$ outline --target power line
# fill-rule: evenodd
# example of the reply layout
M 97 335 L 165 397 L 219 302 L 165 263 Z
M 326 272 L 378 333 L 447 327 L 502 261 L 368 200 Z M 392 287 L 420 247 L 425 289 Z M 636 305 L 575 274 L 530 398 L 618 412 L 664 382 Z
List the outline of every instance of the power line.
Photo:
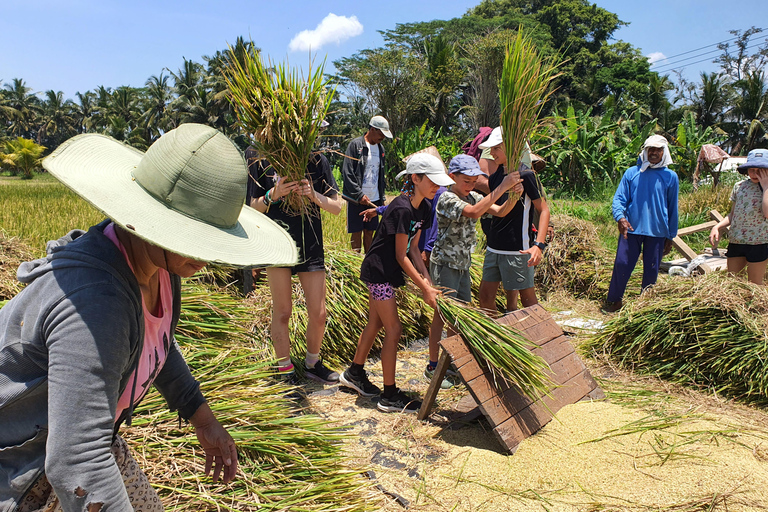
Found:
M 668 59 L 673 59 L 683 55 L 686 55 L 690 53 L 696 52 L 705 48 L 718 45 L 738 38 L 738 36 L 734 36 L 734 37 L 715 43 L 704 46 L 688 51 L 665 58 Z
M 651 70 L 657 73 L 664 73 L 678 69 L 680 69 L 686 66 L 692 65 L 712 60 L 711 57 L 707 57 L 707 58 L 680 66 L 678 65 L 673 65 L 665 70 L 663 65 L 661 69 L 657 69 Z M 759 46 L 764 43 L 759 42 L 752 45 L 745 47 L 745 51 Z
M 658 61 L 651 65 L 652 68 L 655 65 L 662 67 L 665 67 L 669 65 L 676 65 L 676 64 L 707 55 L 719 52 L 719 49 L 713 49 L 715 50 L 710 50 L 706 52 L 682 59 L 678 60 L 670 61 L 670 59 L 665 59 Z M 657 62 L 661 62 L 664 64 L 657 64 Z

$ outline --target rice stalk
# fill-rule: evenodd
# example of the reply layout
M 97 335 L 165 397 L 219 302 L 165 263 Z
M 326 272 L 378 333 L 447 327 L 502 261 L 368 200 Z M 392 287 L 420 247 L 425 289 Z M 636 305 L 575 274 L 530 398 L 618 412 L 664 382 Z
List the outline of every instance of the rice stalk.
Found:
M 560 63 L 556 56 L 542 57 L 531 39 L 525 35 L 521 26 L 515 38 L 507 47 L 499 87 L 501 111 L 500 122 L 507 160 L 506 169 L 507 173 L 516 171 L 521 160 L 526 142 L 533 131 L 544 122 L 539 116 L 544 105 L 554 91 L 551 85 L 553 80 L 561 74 L 558 70 Z
M 310 61 L 306 79 L 295 69 L 289 69 L 288 63 L 265 63 L 259 54 L 246 52 L 238 59 L 231 50 L 231 56 L 223 73 L 231 94 L 230 101 L 235 110 L 239 126 L 252 137 L 254 145 L 261 157 L 267 159 L 279 176 L 289 181 L 297 181 L 305 178 L 306 169 L 329 106 L 328 82 L 324 77 L 324 63 L 313 69 Z M 308 197 L 290 193 L 281 204 L 286 210 L 298 214 L 305 214 L 310 204 Z
M 458 301 L 445 297 L 438 297 L 438 309 L 446 324 L 452 325 L 469 346 L 475 358 L 486 363 L 491 371 L 497 388 L 501 382 L 518 386 L 528 396 L 535 400 L 547 395 L 553 383 L 548 375 L 549 367 L 545 360 L 531 351 L 536 346 L 518 331 L 508 326 L 499 324 L 480 311 Z
M 768 374 L 765 370 L 768 358 L 768 293 L 764 286 L 757 286 L 720 273 L 712 273 L 692 279 L 665 279 L 649 289 L 634 303 L 626 307 L 597 334 L 585 341 L 585 347 L 596 352 L 603 352 L 623 366 L 655 375 L 674 382 L 706 388 L 714 392 L 746 402 L 761 405 L 768 404 Z
M 126 437 L 134 454 L 163 498 L 166 506 L 179 510 L 295 510 L 310 511 L 343 510 L 355 511 L 370 510 L 374 501 L 370 483 L 360 475 L 361 470 L 349 467 L 341 444 L 349 435 L 320 417 L 301 413 L 285 396 L 292 388 L 270 378 L 274 371 L 269 353 L 261 348 L 250 328 L 250 312 L 238 300 L 228 295 L 209 291 L 199 283 L 186 282 L 183 290 L 182 313 L 176 337 L 194 374 L 219 421 L 226 427 L 237 443 L 239 460 L 238 479 L 229 485 L 213 484 L 203 473 L 204 457 L 192 429 L 180 429 L 176 415 L 168 410 L 162 397 L 153 389 L 136 410 L 132 427 L 126 429 Z

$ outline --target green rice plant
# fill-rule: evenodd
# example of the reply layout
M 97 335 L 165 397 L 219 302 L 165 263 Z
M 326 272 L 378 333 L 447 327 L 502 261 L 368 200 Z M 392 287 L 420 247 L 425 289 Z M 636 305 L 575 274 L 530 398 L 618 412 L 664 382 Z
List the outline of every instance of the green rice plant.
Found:
M 762 405 L 768 404 L 768 374 L 765 370 L 765 362 L 768 358 L 768 292 L 764 286 L 758 286 L 721 273 L 712 273 L 696 278 L 671 278 L 663 280 L 644 292 L 637 301 L 627 306 L 598 333 L 585 341 L 585 349 L 604 353 L 624 366 L 645 373 L 650 373 L 671 381 L 700 387 L 746 402 Z
M 279 176 L 289 181 L 297 181 L 305 178 L 306 169 L 329 106 L 329 100 L 334 94 L 327 91 L 328 82 L 323 75 L 324 63 L 313 70 L 310 62 L 307 79 L 296 70 L 290 70 L 287 62 L 274 65 L 271 61 L 266 64 L 258 53 L 246 52 L 238 58 L 230 57 L 224 75 L 231 93 L 230 100 L 235 110 L 239 124 L 245 132 L 251 135 L 255 146 L 261 157 L 267 159 Z M 307 197 L 291 193 L 285 200 L 287 209 L 299 213 L 304 213 L 309 204 Z
M 73 229 L 86 229 L 104 219 L 104 215 L 56 180 L 36 180 L 8 181 L 0 185 L 0 194 L 2 198 L 2 207 L 0 207 L 0 225 L 8 235 L 22 239 L 38 257 L 45 254 L 45 246 L 48 241 L 60 238 Z
M 438 297 L 438 309 L 446 324 L 452 325 L 468 345 L 476 359 L 486 363 L 491 371 L 497 388 L 501 382 L 516 385 L 528 396 L 534 399 L 538 399 L 549 393 L 553 383 L 548 375 L 549 367 L 545 360 L 531 351 L 536 345 L 515 329 L 498 323 L 477 309 L 447 297 Z
M 331 425 L 325 419 L 298 411 L 294 403 L 285 396 L 292 388 L 270 378 L 273 373 L 268 354 L 257 348 L 249 324 L 251 320 L 248 309 L 231 296 L 214 292 L 195 281 L 187 281 L 183 290 L 182 315 L 176 337 L 192 370 L 218 419 L 229 431 L 237 443 L 239 462 L 238 479 L 227 485 L 216 485 L 202 475 L 203 456 L 192 430 L 179 428 L 175 413 L 168 411 L 163 399 L 154 389 L 136 410 L 132 425 L 124 434 L 134 454 L 163 498 L 165 505 L 176 510 L 231 510 L 235 511 L 280 510 L 315 511 L 340 510 L 356 511 L 371 510 L 375 503 L 371 485 L 343 454 L 342 442 L 349 437 L 341 428 Z
M 500 123 L 507 158 L 506 173 L 516 171 L 523 154 L 526 142 L 534 130 L 542 125 L 543 121 L 540 116 L 543 107 L 553 92 L 552 81 L 560 75 L 558 69 L 560 65 L 558 56 L 542 57 L 531 39 L 523 34 L 522 26 L 518 31 L 516 38 L 507 47 L 499 88 L 501 111 Z

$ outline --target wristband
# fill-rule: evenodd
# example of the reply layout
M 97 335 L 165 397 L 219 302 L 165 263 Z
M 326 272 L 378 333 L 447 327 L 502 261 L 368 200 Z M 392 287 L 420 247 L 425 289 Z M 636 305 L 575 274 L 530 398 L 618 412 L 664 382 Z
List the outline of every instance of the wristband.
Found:
M 538 247 L 543 253 L 548 246 L 548 244 L 541 242 L 536 241 L 532 243 L 532 245 Z

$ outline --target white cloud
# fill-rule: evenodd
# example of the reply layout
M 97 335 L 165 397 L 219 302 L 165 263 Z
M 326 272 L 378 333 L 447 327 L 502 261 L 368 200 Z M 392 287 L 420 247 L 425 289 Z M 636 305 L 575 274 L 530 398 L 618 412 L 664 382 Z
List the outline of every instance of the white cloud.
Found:
M 329 13 L 318 25 L 314 30 L 305 30 L 298 33 L 291 41 L 289 45 L 289 51 L 298 51 L 317 50 L 329 43 L 334 43 L 338 44 L 363 33 L 363 26 L 358 20 L 356 16 L 346 17 Z
M 667 58 L 662 52 L 653 52 L 646 56 L 648 60 L 648 62 L 652 65 L 657 62 L 664 60 L 668 59 Z

